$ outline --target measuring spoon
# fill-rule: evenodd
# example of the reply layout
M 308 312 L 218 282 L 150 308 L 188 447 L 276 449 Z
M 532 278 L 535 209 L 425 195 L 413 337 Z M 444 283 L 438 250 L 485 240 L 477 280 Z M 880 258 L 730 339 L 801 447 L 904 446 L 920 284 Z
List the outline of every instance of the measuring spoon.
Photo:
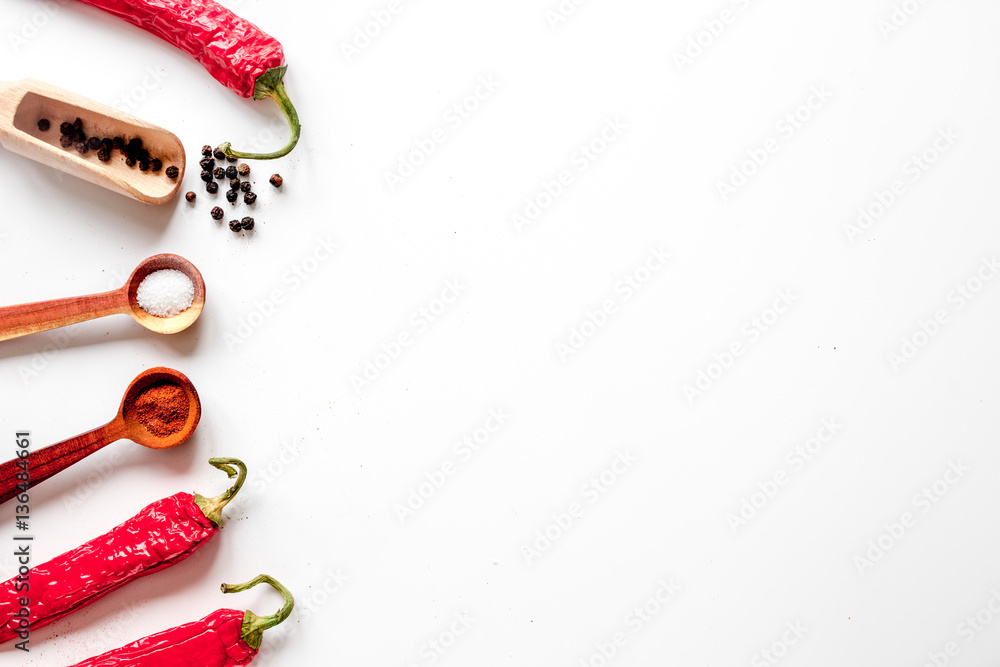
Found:
M 127 438 L 138 444 L 154 449 L 165 449 L 179 445 L 188 439 L 199 423 L 201 412 L 200 400 L 193 385 L 187 377 L 178 371 L 164 367 L 155 367 L 140 373 L 127 388 L 118 412 L 112 420 L 103 426 L 56 444 L 33 451 L 27 456 L 27 469 L 23 468 L 22 458 L 14 459 L 0 465 L 0 503 L 5 502 L 21 492 L 18 486 L 25 481 L 18 479 L 18 474 L 28 473 L 27 488 L 32 487 L 113 442 Z M 170 384 L 178 386 L 184 391 L 188 405 L 188 415 L 178 431 L 170 435 L 160 436 L 150 431 L 138 418 L 136 402 L 145 389 L 161 384 Z
M 185 155 L 183 145 L 173 133 L 116 109 L 33 79 L 25 79 L 19 82 L 0 82 L 0 145 L 14 152 L 67 173 L 148 204 L 162 204 L 174 197 L 180 187 L 185 167 Z M 122 137 L 126 142 L 133 138 L 142 138 L 144 148 L 163 162 L 163 168 L 158 172 L 143 172 L 136 167 L 128 167 L 119 151 L 113 151 L 111 160 L 105 163 L 98 160 L 96 150 L 80 156 L 73 148 L 61 148 L 59 127 L 62 122 L 73 122 L 77 117 L 83 121 L 83 128 L 88 136 L 107 137 Z M 167 177 L 165 171 L 168 166 L 176 166 L 180 174 L 174 179 Z M 43 132 L 36 123 L 43 118 L 50 120 L 50 128 Z
M 176 333 L 190 326 L 198 317 L 204 307 L 205 297 L 205 286 L 202 276 L 195 266 L 182 257 L 171 254 L 158 254 L 143 260 L 133 272 L 123 287 L 107 292 L 86 296 L 61 299 L 4 307 L 0 307 L 0 341 L 56 328 L 114 314 L 128 314 L 143 326 L 158 333 Z M 151 273 L 163 269 L 173 269 L 183 272 L 194 284 L 194 298 L 190 307 L 172 317 L 160 317 L 149 314 L 138 304 L 137 291 L 144 278 Z

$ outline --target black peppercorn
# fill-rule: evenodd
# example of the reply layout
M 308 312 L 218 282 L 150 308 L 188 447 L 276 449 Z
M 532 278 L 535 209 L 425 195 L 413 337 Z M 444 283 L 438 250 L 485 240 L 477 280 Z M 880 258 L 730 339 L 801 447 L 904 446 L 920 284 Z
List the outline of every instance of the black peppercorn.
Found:
M 212 181 L 212 172 L 206 169 L 201 172 L 200 176 L 201 180 L 207 183 Z
M 73 146 L 74 142 L 69 134 L 60 136 L 60 145 L 64 148 L 69 148 Z
M 74 130 L 82 130 L 82 128 L 83 122 L 81 118 L 77 117 L 74 121 L 72 125 Z
M 218 160 L 221 160 L 226 158 L 225 154 L 220 148 L 216 148 L 213 153 L 214 157 Z
M 240 182 L 239 179 L 233 178 L 235 179 L 230 180 L 230 190 L 238 190 L 240 186 Z
M 60 133 L 63 135 L 70 135 L 73 131 L 73 125 L 68 122 L 64 122 L 60 124 Z
M 91 136 L 87 141 L 88 149 L 92 150 L 96 150 L 100 147 L 101 143 L 100 138 Z
M 208 145 L 203 145 L 201 150 L 201 154 L 205 157 L 212 157 L 213 153 L 212 147 Z
M 250 231 L 254 229 L 255 223 L 254 219 L 251 217 L 244 217 L 241 221 L 241 225 L 244 230 Z
M 136 137 L 128 141 L 125 149 L 128 154 L 134 157 L 139 158 L 139 151 L 142 150 L 142 142 L 141 138 Z
M 185 197 L 188 202 L 192 202 L 196 201 L 197 197 L 196 193 L 192 191 L 188 191 L 185 196 Z
M 238 167 L 238 171 L 239 175 L 245 177 L 250 174 L 250 166 L 245 163 L 241 163 Z
M 110 151 L 113 147 L 113 140 L 110 138 L 106 137 L 102 139 L 101 140 L 101 145 L 107 147 Z
M 144 161 L 148 162 L 151 160 L 151 156 L 148 150 L 144 148 L 141 148 L 136 151 L 135 155 L 139 161 Z
M 219 189 L 218 183 L 213 180 L 206 183 L 206 190 L 211 194 L 216 194 Z
M 42 118 L 38 120 L 37 125 L 38 129 L 43 132 L 47 132 L 50 128 L 50 122 L 47 118 Z
M 150 169 L 150 163 L 146 160 L 139 160 L 138 165 L 140 171 L 145 172 Z
M 224 212 L 222 208 L 215 206 L 211 211 L 211 217 L 215 220 L 221 220 L 224 216 Z
M 176 179 L 179 175 L 179 171 L 178 167 L 171 165 L 166 168 L 165 173 L 168 177 L 172 179 Z
M 269 179 L 270 184 L 277 188 L 282 186 L 283 182 L 283 178 L 278 174 L 273 174 Z
M 221 167 L 216 167 L 213 173 L 214 177 L 219 180 L 223 180 L 225 177 L 225 170 Z
M 241 191 L 245 193 L 250 192 L 252 187 L 251 182 L 247 181 L 242 181 L 239 186 Z
M 158 158 L 152 158 L 150 161 L 150 169 L 154 172 L 159 172 L 162 168 L 162 161 Z
M 79 154 L 83 155 L 87 154 L 88 150 L 89 150 L 87 144 L 84 142 L 79 142 L 75 144 L 75 149 Z
M 98 158 L 101 162 L 109 162 L 111 157 L 111 149 L 106 145 L 102 144 L 98 150 L 97 154 Z
M 238 176 L 238 172 L 236 166 L 228 166 L 225 171 L 226 173 L 226 177 L 230 179 L 236 179 Z
M 233 219 L 229 223 L 229 227 L 231 231 L 235 232 L 239 232 L 242 227 L 241 221 Z
M 137 163 L 137 159 L 132 156 L 127 155 L 125 159 L 125 164 L 129 167 L 135 167 Z
M 235 203 L 239 193 L 235 190 L 228 190 L 226 194 L 226 199 L 231 203 Z
M 200 165 L 202 169 L 208 169 L 210 170 L 214 168 L 215 162 L 212 157 L 207 157 L 199 161 L 199 165 Z
M 251 191 L 244 194 L 244 200 L 245 204 L 249 205 L 253 205 L 257 199 L 257 195 Z

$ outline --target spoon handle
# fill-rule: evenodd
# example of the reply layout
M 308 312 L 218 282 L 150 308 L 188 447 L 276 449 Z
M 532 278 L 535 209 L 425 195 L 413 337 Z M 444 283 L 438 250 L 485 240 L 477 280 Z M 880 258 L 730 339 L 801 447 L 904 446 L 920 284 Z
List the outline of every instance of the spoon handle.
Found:
M 119 415 L 112 422 L 59 443 L 47 446 L 31 452 L 27 458 L 27 472 L 22 466 L 23 459 L 14 459 L 0 465 L 0 503 L 6 502 L 23 491 L 19 486 L 25 482 L 17 478 L 19 473 L 28 472 L 28 489 L 113 442 L 127 437 L 126 426 Z
M 130 312 L 126 291 L 123 287 L 105 293 L 45 301 L 4 307 L 0 307 L 0 341 L 56 328 L 114 314 Z

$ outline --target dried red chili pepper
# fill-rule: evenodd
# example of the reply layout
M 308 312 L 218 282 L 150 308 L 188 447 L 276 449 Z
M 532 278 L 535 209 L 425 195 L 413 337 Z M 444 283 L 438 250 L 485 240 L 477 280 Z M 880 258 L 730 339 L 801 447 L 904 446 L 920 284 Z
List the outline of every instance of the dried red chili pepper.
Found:
M 123 19 L 159 37 L 191 54 L 220 82 L 244 97 L 260 100 L 270 98 L 276 102 L 289 123 L 290 137 L 283 149 L 267 154 L 246 153 L 233 150 L 228 141 L 220 146 L 229 158 L 270 159 L 287 155 L 297 143 L 301 129 L 297 113 L 284 88 L 283 79 L 286 69 L 282 44 L 250 22 L 240 17 L 212 0 L 79 0 Z
M 151 635 L 127 645 L 77 663 L 70 667 L 176 667 L 180 665 L 197 665 L 205 667 L 234 667 L 249 664 L 258 652 L 264 631 L 284 621 L 293 609 L 294 601 L 288 590 L 270 576 L 263 574 L 244 584 L 236 585 L 222 584 L 223 593 L 241 592 L 261 583 L 268 583 L 279 591 L 285 600 L 282 608 L 272 616 L 260 617 L 248 610 L 244 612 L 231 609 L 220 609 L 197 621 Z
M 208 461 L 231 477 L 238 476 L 232 487 L 215 498 L 205 498 L 199 494 L 179 493 L 150 504 L 133 517 L 105 534 L 31 569 L 26 579 L 14 577 L 0 585 L 0 619 L 5 619 L 0 628 L 0 643 L 19 637 L 27 639 L 26 630 L 35 630 L 63 617 L 141 576 L 161 570 L 186 558 L 216 534 L 221 527 L 221 511 L 242 486 L 246 478 L 246 468 L 242 461 L 232 458 L 214 458 Z M 14 616 L 22 608 L 19 598 L 29 598 L 29 616 L 25 618 Z

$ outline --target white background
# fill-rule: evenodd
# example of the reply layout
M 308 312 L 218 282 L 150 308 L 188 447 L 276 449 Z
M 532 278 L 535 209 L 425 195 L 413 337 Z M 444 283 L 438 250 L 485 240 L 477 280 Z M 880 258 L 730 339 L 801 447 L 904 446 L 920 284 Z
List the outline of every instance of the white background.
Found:
M 0 344 L 0 440 L 12 458 L 15 429 L 31 429 L 35 447 L 57 442 L 110 420 L 130 379 L 149 366 L 170 365 L 192 378 L 205 408 L 197 434 L 178 450 L 152 451 L 123 440 L 34 489 L 31 512 L 38 562 L 99 535 L 154 500 L 181 490 L 218 494 L 228 481 L 206 463 L 210 456 L 240 456 L 252 473 L 216 539 L 188 560 L 31 635 L 31 653 L 0 647 L 2 665 L 64 665 L 227 606 L 270 614 L 280 598 L 262 589 L 224 597 L 217 586 L 269 572 L 295 592 L 299 606 L 284 627 L 266 633 L 260 665 L 924 665 L 991 665 L 1000 658 L 1000 543 L 1000 459 L 996 444 L 999 231 L 996 208 L 1000 7 L 990 2 L 585 2 L 561 21 L 557 1 L 481 3 L 441 0 L 404 1 L 386 22 L 387 1 L 330 3 L 242 1 L 225 3 L 284 42 L 289 68 L 286 83 L 303 121 L 302 142 L 287 159 L 255 164 L 257 232 L 238 236 L 213 221 L 196 166 L 202 143 L 276 147 L 286 138 L 275 106 L 234 96 L 180 50 L 74 1 L 7 0 L 0 18 L 0 80 L 34 77 L 132 112 L 179 134 L 189 152 L 185 186 L 200 198 L 149 208 L 10 154 L 1 154 L 0 291 L 4 305 L 97 292 L 119 286 L 141 258 L 161 252 L 179 253 L 199 267 L 207 283 L 207 306 L 194 328 L 161 337 L 120 316 Z M 473 456 L 460 442 L 485 424 L 494 410 L 505 422 Z M 0 507 L 0 554 L 10 554 L 14 509 Z M 399 183 L 386 182 L 402 158 L 421 163 Z M 444 138 L 424 160 L 416 151 L 439 127 Z M 598 327 L 586 323 L 607 299 L 615 310 Z M 726 197 L 719 190 L 735 172 L 751 174 Z M 410 342 L 392 359 L 381 355 L 402 333 Z M 880 211 L 879 200 L 897 179 L 901 194 Z M 436 302 L 450 283 L 460 286 L 453 304 Z M 275 170 L 286 178 L 280 193 L 264 181 Z M 646 264 L 652 251 L 669 253 L 666 265 Z M 880 215 L 858 226 L 858 211 L 870 207 Z M 359 387 L 367 362 L 383 367 Z M 476 108 L 456 123 L 454 104 Z

